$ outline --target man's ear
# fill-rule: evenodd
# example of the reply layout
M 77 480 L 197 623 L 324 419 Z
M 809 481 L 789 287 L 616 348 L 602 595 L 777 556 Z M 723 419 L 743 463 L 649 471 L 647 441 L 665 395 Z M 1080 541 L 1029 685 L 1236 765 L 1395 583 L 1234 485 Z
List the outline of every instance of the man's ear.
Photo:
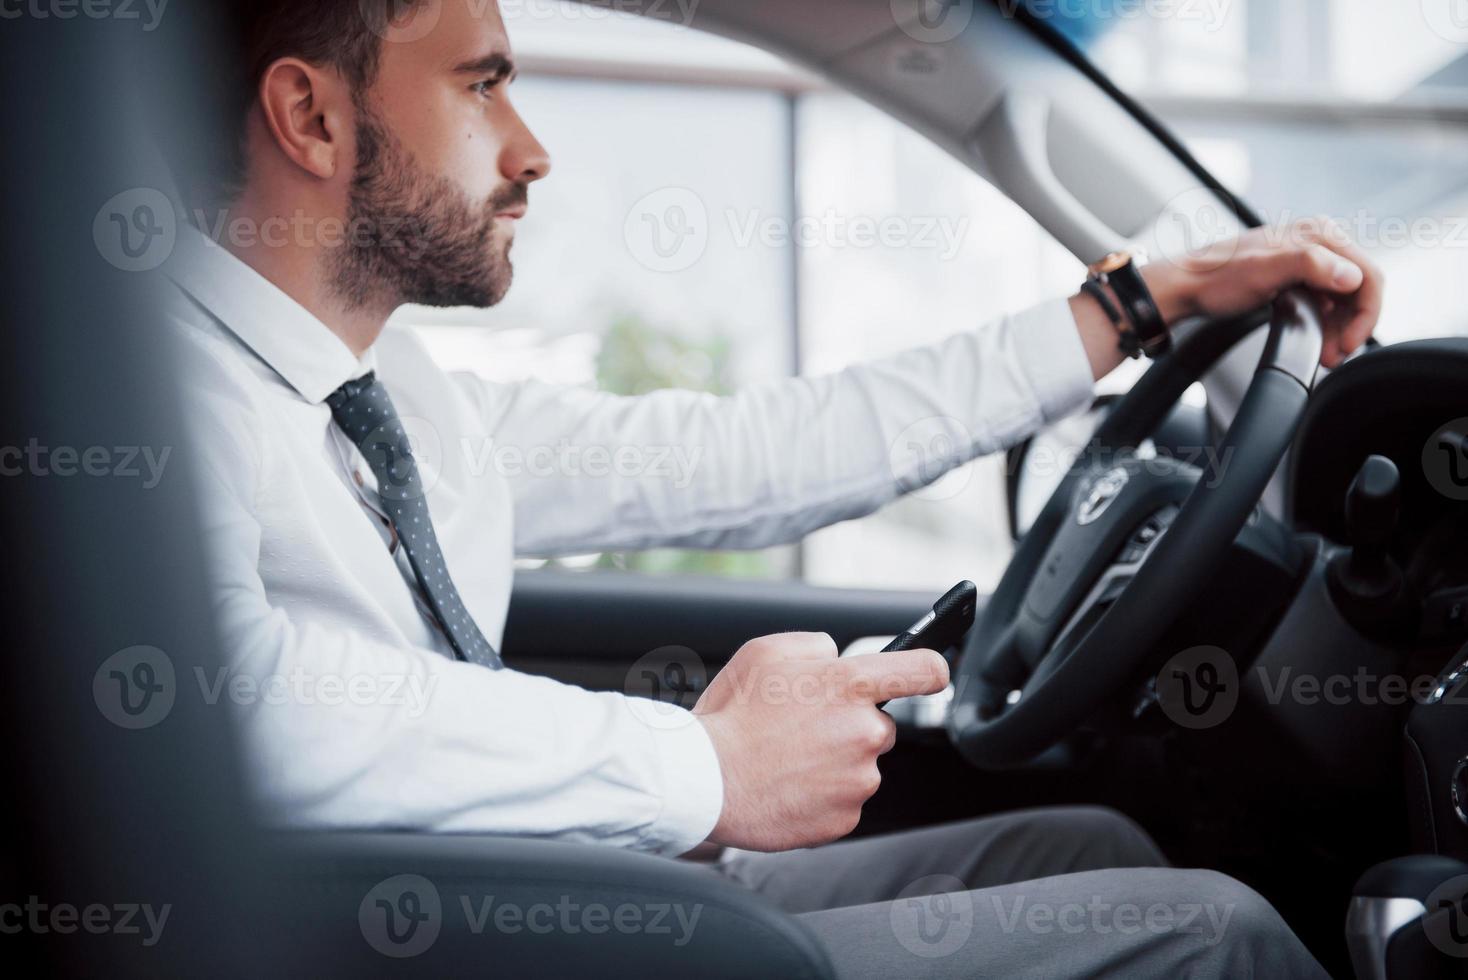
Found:
M 343 137 L 349 132 L 352 104 L 347 84 L 336 72 L 322 69 L 295 58 L 283 58 L 271 64 L 260 79 L 259 101 L 268 130 L 282 153 L 295 164 L 317 178 L 327 180 L 335 177 L 347 148 Z

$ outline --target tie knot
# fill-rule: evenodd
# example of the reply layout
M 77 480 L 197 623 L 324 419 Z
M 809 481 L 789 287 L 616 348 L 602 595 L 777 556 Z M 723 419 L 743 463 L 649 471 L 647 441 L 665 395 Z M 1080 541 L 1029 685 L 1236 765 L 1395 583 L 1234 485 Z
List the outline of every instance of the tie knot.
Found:
M 335 415 L 342 410 L 351 402 L 363 394 L 373 390 L 381 390 L 374 371 L 370 371 L 361 377 L 349 380 L 329 395 L 326 400 Z
M 407 437 L 394 406 L 384 386 L 370 373 L 346 383 L 326 398 L 335 422 L 365 454 L 367 442 L 379 443 L 387 440 L 399 455 L 409 456 Z
M 410 438 L 383 385 L 370 373 L 345 384 L 327 397 L 335 423 L 355 445 L 377 478 L 379 492 L 385 500 L 402 501 L 420 498 L 425 490 L 419 475 Z

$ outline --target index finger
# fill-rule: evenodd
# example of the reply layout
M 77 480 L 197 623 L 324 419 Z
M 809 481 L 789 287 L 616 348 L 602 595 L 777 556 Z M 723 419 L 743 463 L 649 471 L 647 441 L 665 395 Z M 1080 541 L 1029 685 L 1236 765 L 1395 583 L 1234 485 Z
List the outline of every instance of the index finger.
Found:
M 937 651 L 922 649 L 874 653 L 845 659 L 839 662 L 844 676 L 846 694 L 875 704 L 902 697 L 937 693 L 948 687 L 949 671 L 947 661 Z
M 1342 329 L 1338 342 L 1341 355 L 1350 353 L 1365 343 L 1376 325 L 1382 308 L 1384 288 L 1384 274 L 1361 247 L 1353 241 L 1337 226 L 1332 223 L 1327 227 L 1320 230 L 1311 236 L 1320 244 L 1355 264 L 1362 270 L 1362 281 L 1358 289 L 1348 295 L 1348 301 L 1355 311 Z

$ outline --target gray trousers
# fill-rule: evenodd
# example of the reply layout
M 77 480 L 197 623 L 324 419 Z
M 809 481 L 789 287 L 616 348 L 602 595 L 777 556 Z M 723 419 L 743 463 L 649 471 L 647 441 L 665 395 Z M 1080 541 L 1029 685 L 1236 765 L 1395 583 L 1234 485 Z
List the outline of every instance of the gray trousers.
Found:
M 1328 977 L 1268 902 L 1248 887 L 1216 871 L 1171 869 L 1147 834 L 1122 814 L 1101 807 L 1038 809 L 780 854 L 733 854 L 720 863 L 723 873 L 798 915 L 823 940 L 840 978 L 921 978 L 935 980 L 983 978 L 1109 978 L 1187 980 L 1194 978 L 1323 978 Z

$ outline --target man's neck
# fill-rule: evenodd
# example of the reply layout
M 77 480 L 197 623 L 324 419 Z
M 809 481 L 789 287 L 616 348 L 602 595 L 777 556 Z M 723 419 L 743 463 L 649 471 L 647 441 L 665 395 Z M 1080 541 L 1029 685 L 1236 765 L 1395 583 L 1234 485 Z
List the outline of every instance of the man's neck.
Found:
M 377 339 L 397 304 L 389 302 L 357 302 L 334 289 L 330 266 L 333 248 L 346 247 L 340 244 L 330 245 L 315 241 L 310 229 L 324 227 L 320 217 L 292 221 L 289 213 L 274 211 L 244 199 L 229 206 L 225 228 L 242 219 L 256 232 L 246 244 L 226 234 L 221 242 L 230 252 L 284 292 L 329 328 L 359 359 Z M 266 233 L 271 226 L 277 228 L 273 234 Z

